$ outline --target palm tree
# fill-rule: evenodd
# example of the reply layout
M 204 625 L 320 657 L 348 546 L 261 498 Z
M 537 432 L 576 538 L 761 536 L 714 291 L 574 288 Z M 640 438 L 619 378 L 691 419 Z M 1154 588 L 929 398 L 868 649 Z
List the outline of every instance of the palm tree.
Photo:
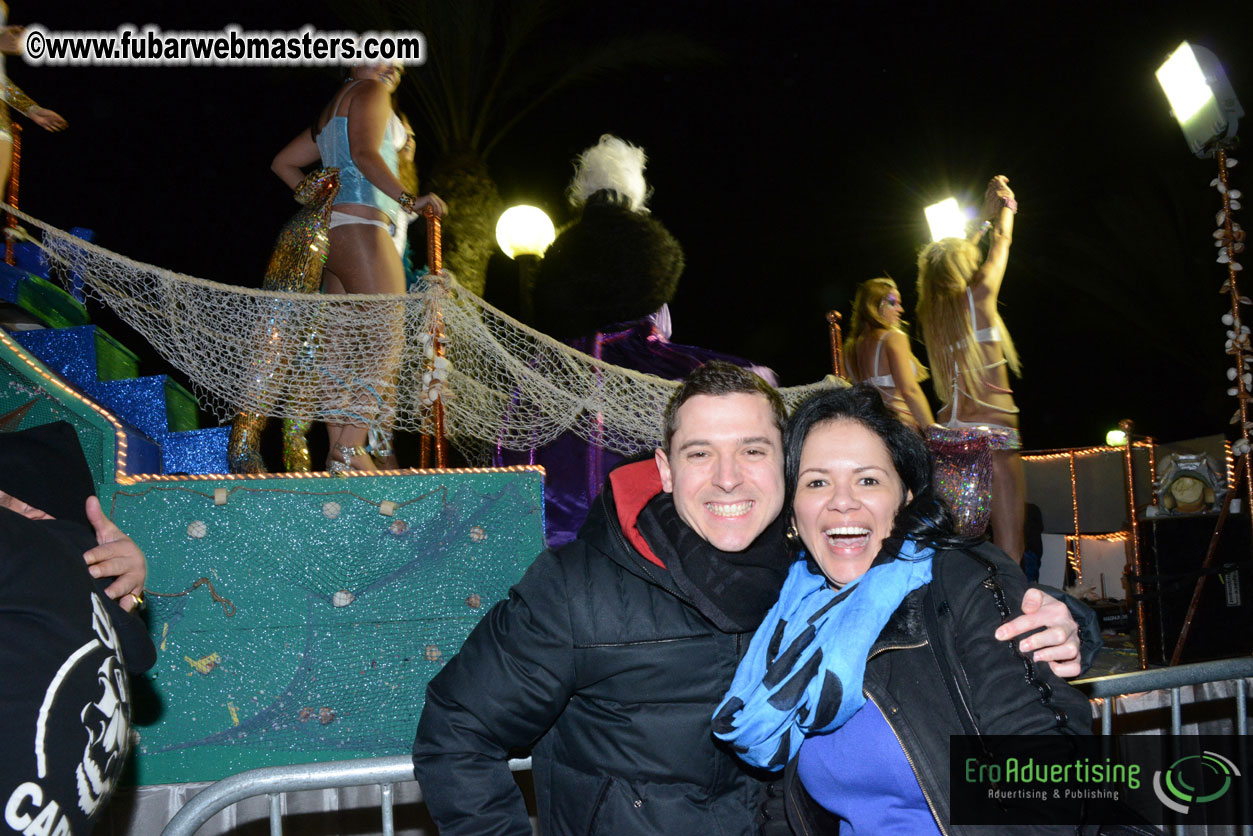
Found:
M 484 292 L 486 264 L 493 250 L 494 225 L 502 209 L 498 187 L 487 166 L 490 153 L 525 116 L 560 92 L 597 76 L 629 68 L 687 65 L 712 62 L 715 52 L 675 33 L 655 32 L 616 37 L 600 42 L 570 42 L 559 49 L 541 48 L 540 37 L 578 4 L 567 0 L 331 0 L 341 16 L 362 31 L 422 31 L 427 37 L 427 62 L 420 69 L 407 73 L 400 92 L 407 110 L 424 124 L 423 137 L 434 144 L 437 157 L 422 190 L 437 192 L 449 205 L 449 215 L 444 224 L 444 260 L 462 284 L 480 296 Z

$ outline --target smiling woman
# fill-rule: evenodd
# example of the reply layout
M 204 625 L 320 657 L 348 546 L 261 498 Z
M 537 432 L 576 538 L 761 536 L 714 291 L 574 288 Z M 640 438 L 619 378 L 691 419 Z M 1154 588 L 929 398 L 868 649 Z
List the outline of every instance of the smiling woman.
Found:
M 861 386 L 818 394 L 798 408 L 785 431 L 785 481 L 792 519 L 805 551 L 792 567 L 777 604 L 761 625 L 712 724 L 716 736 L 732 744 L 749 764 L 768 769 L 787 768 L 788 815 L 796 832 L 956 833 L 949 806 L 949 738 L 972 729 L 982 734 L 1091 734 L 1087 700 L 1010 642 L 995 639 L 992 628 L 1019 613 L 1008 604 L 1025 596 L 1028 584 L 1018 567 L 996 548 L 954 533 L 952 515 L 934 490 L 930 460 L 922 437 L 894 417 L 873 387 Z
M 799 535 L 826 577 L 839 587 L 863 575 L 878 554 L 885 538 L 890 535 L 898 511 L 913 495 L 905 489 L 893 465 L 887 446 L 873 431 L 855 420 L 837 419 L 817 425 L 809 433 L 802 451 L 793 509 Z

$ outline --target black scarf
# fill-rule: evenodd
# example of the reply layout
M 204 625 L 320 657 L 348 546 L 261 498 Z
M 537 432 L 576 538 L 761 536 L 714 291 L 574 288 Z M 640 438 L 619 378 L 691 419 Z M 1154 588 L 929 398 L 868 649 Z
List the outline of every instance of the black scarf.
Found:
M 721 631 L 730 633 L 754 631 L 777 599 L 792 559 L 784 537 L 785 523 L 782 513 L 742 552 L 725 552 L 711 545 L 680 518 L 670 493 L 663 492 L 650 501 L 638 518 L 637 525 L 645 540 L 664 563 L 679 590 L 690 599 L 694 606 Z

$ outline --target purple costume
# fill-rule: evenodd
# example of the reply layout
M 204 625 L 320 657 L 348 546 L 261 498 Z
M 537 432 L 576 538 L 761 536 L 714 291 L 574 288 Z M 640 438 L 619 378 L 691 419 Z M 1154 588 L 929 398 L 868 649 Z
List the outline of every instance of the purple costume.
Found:
M 545 523 L 548 546 L 557 547 L 574 539 L 609 470 L 624 459 L 623 455 L 599 448 L 572 432 L 563 435 L 550 444 L 525 452 L 516 452 L 497 447 L 493 455 L 493 466 L 536 464 L 545 466 Z M 656 314 L 582 337 L 565 340 L 573 348 L 611 364 L 671 379 L 678 379 L 709 360 L 722 360 L 750 368 L 773 384 L 776 380 L 770 370 L 753 366 L 745 360 L 707 349 L 670 342 L 671 325 L 668 306 L 664 305 Z M 579 419 L 593 425 L 598 418 L 593 414 L 586 414 Z

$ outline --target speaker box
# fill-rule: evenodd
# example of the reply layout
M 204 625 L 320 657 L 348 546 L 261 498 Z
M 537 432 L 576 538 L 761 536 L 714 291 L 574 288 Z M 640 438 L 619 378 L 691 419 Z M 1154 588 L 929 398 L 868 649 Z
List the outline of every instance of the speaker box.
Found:
M 1219 515 L 1215 514 L 1160 518 L 1140 523 L 1142 574 L 1160 576 L 1160 580 L 1146 585 L 1146 642 L 1149 661 L 1156 664 L 1169 664 Z M 1226 519 L 1212 567 L 1222 573 L 1208 575 L 1180 662 L 1195 662 L 1253 654 L 1253 573 L 1250 569 L 1250 523 L 1247 515 L 1232 514 Z

